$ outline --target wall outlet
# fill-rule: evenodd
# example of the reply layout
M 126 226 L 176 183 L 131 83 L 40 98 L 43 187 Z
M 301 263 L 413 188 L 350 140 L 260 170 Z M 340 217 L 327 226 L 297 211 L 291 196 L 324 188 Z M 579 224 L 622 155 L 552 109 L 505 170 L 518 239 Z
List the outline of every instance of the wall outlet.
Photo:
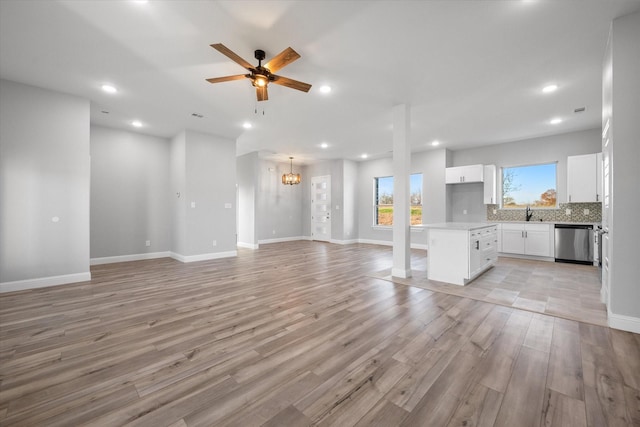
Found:
M 467 211 L 465 208 L 463 211 L 464 216 L 465 215 L 467 215 Z
M 196 203 L 197 202 L 193 201 L 191 203 L 191 208 L 195 208 L 196 207 Z
M 590 212 L 589 209 L 584 209 L 583 212 L 584 215 L 589 215 Z
M 565 215 L 570 216 L 571 214 L 571 209 L 567 208 L 565 211 Z
M 150 247 L 151 243 L 150 240 L 146 240 L 145 242 L 145 246 L 148 247 Z
M 335 208 L 337 210 L 341 209 L 340 208 L 340 205 L 336 205 Z
M 497 210 L 495 209 L 493 209 L 493 213 L 494 215 L 497 214 Z
M 217 246 L 217 240 L 213 240 L 212 242 L 212 246 Z
M 276 230 L 272 230 L 272 234 L 275 235 L 276 234 Z

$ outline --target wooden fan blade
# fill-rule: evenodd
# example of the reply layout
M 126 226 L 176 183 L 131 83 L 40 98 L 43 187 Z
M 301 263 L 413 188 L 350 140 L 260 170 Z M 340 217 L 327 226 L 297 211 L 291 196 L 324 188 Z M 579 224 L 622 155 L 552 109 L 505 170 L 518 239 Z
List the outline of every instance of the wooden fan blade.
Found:
M 313 85 L 306 83 L 298 81 L 288 78 L 276 75 L 272 75 L 272 83 L 284 86 L 305 92 L 308 92 Z
M 268 100 L 268 95 L 267 86 L 262 86 L 264 87 L 257 87 L 256 89 L 257 101 L 264 101 Z
M 266 68 L 272 73 L 276 72 L 282 68 L 300 58 L 300 55 L 294 50 L 290 46 L 267 62 L 264 66 Z
M 229 58 L 250 71 L 254 70 L 254 66 L 239 56 L 222 44 L 218 43 L 219 44 L 211 44 L 210 46 Z
M 223 77 L 213 78 L 211 78 L 205 80 L 211 83 L 217 83 L 229 81 L 238 80 L 245 78 L 246 78 L 246 75 L 242 74 L 238 75 L 226 76 Z

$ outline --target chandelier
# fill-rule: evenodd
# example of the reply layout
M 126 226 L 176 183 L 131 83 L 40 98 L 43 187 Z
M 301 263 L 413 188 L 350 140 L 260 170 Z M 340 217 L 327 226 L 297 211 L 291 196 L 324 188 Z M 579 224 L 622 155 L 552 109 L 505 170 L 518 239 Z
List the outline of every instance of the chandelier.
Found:
M 286 185 L 290 185 L 299 184 L 301 181 L 301 175 L 299 174 L 294 174 L 292 171 L 292 163 L 293 157 L 289 157 L 290 161 L 290 173 L 282 175 L 282 183 Z

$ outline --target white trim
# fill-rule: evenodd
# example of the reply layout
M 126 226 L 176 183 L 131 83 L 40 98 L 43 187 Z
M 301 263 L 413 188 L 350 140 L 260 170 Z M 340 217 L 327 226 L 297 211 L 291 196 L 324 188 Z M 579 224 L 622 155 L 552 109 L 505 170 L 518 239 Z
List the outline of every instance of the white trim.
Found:
M 251 243 L 237 242 L 237 247 L 245 248 L 255 250 L 259 248 L 259 244 L 258 243 L 254 244 Z
M 555 258 L 551 257 L 534 256 L 532 255 L 518 254 L 499 252 L 498 251 L 498 256 L 501 257 L 515 258 L 541 261 L 550 262 L 555 262 Z
M 66 284 L 90 281 L 91 279 L 91 272 L 82 272 L 84 273 L 79 273 L 30 279 L 8 282 L 4 282 L 0 283 L 0 293 L 19 291 Z
M 144 253 L 127 255 L 93 258 L 90 259 L 90 265 L 97 265 L 124 262 L 143 260 L 162 258 L 170 257 L 171 256 L 169 251 L 162 252 Z
M 386 231 L 390 231 L 394 230 L 392 226 L 380 225 L 372 225 L 371 228 L 375 230 Z M 414 225 L 410 226 L 410 231 L 413 232 L 422 232 L 426 229 L 426 225 Z
M 330 243 L 343 245 L 354 244 L 358 243 L 358 239 L 342 240 L 332 239 L 331 238 Z
M 367 244 L 381 245 L 386 246 L 393 246 L 393 242 L 391 241 L 376 240 L 366 239 L 358 239 L 357 241 L 358 243 Z M 420 249 L 427 250 L 428 248 L 426 244 L 413 243 L 409 246 L 413 249 Z
M 392 277 L 404 278 L 408 278 L 412 277 L 412 274 L 411 269 L 404 269 L 392 268 L 392 269 L 391 273 Z
M 288 237 L 269 239 L 259 240 L 258 243 L 261 244 L 279 243 L 284 242 L 294 241 L 305 240 L 309 240 L 309 238 L 306 238 L 302 236 L 297 236 L 293 237 Z
M 600 291 L 601 301 L 603 304 L 608 305 L 608 290 L 603 286 L 602 286 Z
M 201 261 L 223 258 L 233 257 L 237 256 L 237 251 L 232 251 L 214 253 L 210 253 L 187 256 L 171 252 L 170 253 L 171 258 L 175 259 L 181 262 L 186 263 Z
M 640 318 L 623 315 L 615 314 L 609 311 L 608 314 L 608 322 L 610 327 L 612 328 L 640 334 Z

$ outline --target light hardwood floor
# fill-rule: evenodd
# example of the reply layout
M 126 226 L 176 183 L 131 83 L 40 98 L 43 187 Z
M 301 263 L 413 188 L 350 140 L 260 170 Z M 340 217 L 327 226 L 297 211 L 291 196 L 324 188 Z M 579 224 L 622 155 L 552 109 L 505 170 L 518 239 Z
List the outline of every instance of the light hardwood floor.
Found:
M 264 245 L 258 251 L 241 250 L 237 258 L 185 264 L 169 259 L 93 266 L 91 282 L 0 295 L 0 425 L 13 426 L 141 425 L 146 426 L 290 426 L 321 425 L 350 426 L 640 426 L 640 336 L 506 304 L 410 286 L 377 277 L 391 267 L 391 248 L 368 245 L 335 245 L 302 241 Z M 501 259 L 490 280 L 497 281 L 504 268 L 513 270 L 502 278 L 503 286 L 516 286 L 523 264 Z M 561 267 L 563 277 L 582 276 L 578 267 L 531 264 L 532 271 Z M 414 265 L 423 263 L 424 251 L 413 252 Z

